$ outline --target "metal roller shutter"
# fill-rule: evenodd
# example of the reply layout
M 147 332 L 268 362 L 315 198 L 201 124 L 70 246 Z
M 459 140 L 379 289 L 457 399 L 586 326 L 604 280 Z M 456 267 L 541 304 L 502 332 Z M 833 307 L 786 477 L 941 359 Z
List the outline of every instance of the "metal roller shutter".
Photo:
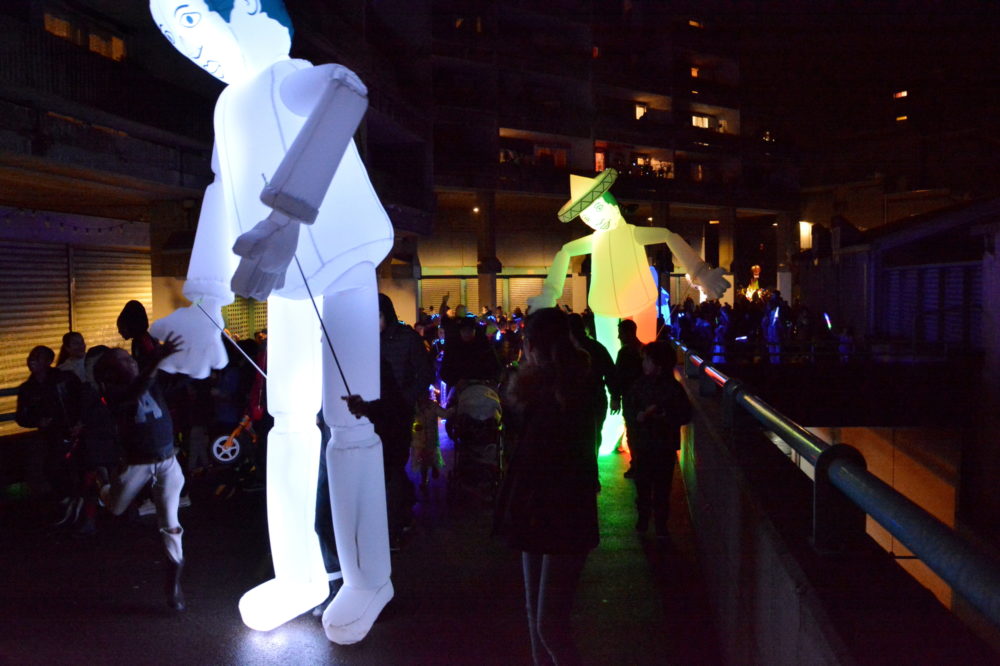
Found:
M 900 334 L 904 339 L 914 340 L 916 332 L 916 321 L 919 298 L 919 272 L 914 269 L 900 269 L 900 275 L 901 281 L 899 298 L 900 302 Z
M 450 294 L 449 305 L 454 307 L 460 304 L 461 292 L 461 278 L 425 278 L 421 280 L 421 306 L 426 310 L 433 307 L 435 314 L 445 294 Z
M 128 343 L 122 339 L 117 329 L 117 319 L 125 303 L 130 300 L 137 300 L 145 306 L 148 314 L 152 312 L 152 296 L 150 258 L 148 254 L 139 252 L 87 249 L 71 250 L 72 290 L 72 328 L 83 335 L 88 347 L 99 345 L 128 348 Z
M 980 263 L 967 267 L 967 275 L 966 292 L 964 296 L 964 305 L 968 308 L 966 325 L 968 332 L 968 341 L 970 346 L 977 349 L 981 349 L 983 344 L 982 335 L 982 317 L 983 287 L 982 264 Z
M 942 305 L 941 284 L 941 270 L 936 267 L 926 267 L 921 270 L 920 283 L 920 292 L 922 323 L 922 341 L 933 342 L 939 342 L 941 338 L 940 323 Z
M 966 291 L 965 287 L 967 269 L 961 266 L 952 266 L 943 268 L 943 314 L 942 321 L 943 327 L 941 341 L 951 343 L 959 343 L 963 342 L 967 334 L 965 327 L 966 318 L 965 311 L 968 306 L 965 305 Z
M 902 337 L 904 328 L 902 320 L 902 301 L 901 297 L 902 285 L 901 271 L 897 270 L 886 271 L 887 283 L 883 310 L 884 316 L 884 333 L 890 337 Z
M 519 306 L 523 312 L 527 309 L 527 298 L 538 295 L 542 289 L 544 278 L 540 277 L 511 277 L 510 282 L 510 311 Z M 563 293 L 557 300 L 557 305 L 561 307 L 565 305 L 571 307 L 573 298 L 572 281 L 567 279 L 564 285 Z
M 527 299 L 540 293 L 542 289 L 544 278 L 540 277 L 510 277 L 510 304 L 511 312 L 518 308 L 523 312 L 527 310 Z
M 62 336 L 69 330 L 69 300 L 67 252 L 65 246 L 26 243 L 0 242 L 0 320 L 0 388 L 15 388 L 27 378 L 26 357 L 35 345 L 48 345 L 58 354 Z M 0 398 L 0 413 L 12 413 L 15 409 L 16 397 Z M 0 437 L 22 430 L 12 421 L 0 423 Z

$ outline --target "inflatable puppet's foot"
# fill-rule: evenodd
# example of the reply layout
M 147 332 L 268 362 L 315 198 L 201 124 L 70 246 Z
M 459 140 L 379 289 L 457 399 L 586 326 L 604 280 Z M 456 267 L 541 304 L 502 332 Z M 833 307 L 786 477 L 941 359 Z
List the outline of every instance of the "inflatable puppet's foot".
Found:
M 324 612 L 322 622 L 326 634 L 329 640 L 340 645 L 346 645 L 358 642 L 366 636 L 383 608 L 392 598 L 394 593 L 391 581 L 387 581 L 380 587 L 373 590 L 360 590 L 344 585 Z
M 324 579 L 313 582 L 292 582 L 272 579 L 246 592 L 239 602 L 239 610 L 244 623 L 250 628 L 262 631 L 269 631 L 310 610 L 325 600 L 329 593 L 328 582 Z

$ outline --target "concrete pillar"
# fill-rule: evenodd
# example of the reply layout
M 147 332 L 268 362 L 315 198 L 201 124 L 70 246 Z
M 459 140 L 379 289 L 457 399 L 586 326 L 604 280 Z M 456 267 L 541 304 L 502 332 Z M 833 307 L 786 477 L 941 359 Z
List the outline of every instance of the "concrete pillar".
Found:
M 732 265 L 734 258 L 734 240 L 736 217 L 736 211 L 732 208 L 726 208 L 719 211 L 718 242 L 719 266 L 724 268 L 728 273 L 732 273 Z
M 797 244 L 793 234 L 797 234 L 797 225 L 789 212 L 782 212 L 777 216 L 776 249 L 776 263 L 777 269 L 776 286 L 785 300 L 792 302 L 792 285 L 791 262 L 792 250 Z
M 477 260 L 478 292 L 480 307 L 485 306 L 493 310 L 496 306 L 496 275 L 503 268 L 496 256 L 496 215 L 495 192 L 491 190 L 477 192 L 478 221 L 477 230 Z

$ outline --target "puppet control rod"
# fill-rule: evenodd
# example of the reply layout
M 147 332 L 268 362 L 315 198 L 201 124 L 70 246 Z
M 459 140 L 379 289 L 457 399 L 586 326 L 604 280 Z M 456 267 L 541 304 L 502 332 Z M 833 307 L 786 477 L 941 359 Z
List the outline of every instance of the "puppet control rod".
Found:
M 347 394 L 351 395 L 350 389 L 338 358 L 333 346 L 331 339 L 320 314 L 310 287 L 297 256 L 294 256 L 295 261 L 318 319 L 326 341 L 345 387 Z M 216 322 L 202 307 L 200 303 L 195 303 L 198 307 L 213 324 L 224 336 L 229 341 L 266 380 L 267 375 L 249 356 L 236 342 L 227 331 Z

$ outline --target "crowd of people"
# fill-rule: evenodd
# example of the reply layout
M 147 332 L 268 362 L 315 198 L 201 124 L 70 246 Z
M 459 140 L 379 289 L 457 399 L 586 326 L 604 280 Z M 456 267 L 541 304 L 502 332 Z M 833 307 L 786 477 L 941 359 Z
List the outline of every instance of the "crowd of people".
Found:
M 186 606 L 179 580 L 183 566 L 182 528 L 177 517 L 185 478 L 176 454 L 175 423 L 165 397 L 169 387 L 157 371 L 160 362 L 180 349 L 184 341 L 170 337 L 162 343 L 149 335 L 145 308 L 137 301 L 129 301 L 116 322 L 123 339 L 132 341 L 131 352 L 101 345 L 88 349 L 80 332 L 66 332 L 58 356 L 47 346 L 35 346 L 26 359 L 30 376 L 18 389 L 16 422 L 23 427 L 38 429 L 45 487 L 59 512 L 54 526 L 71 528 L 78 537 L 92 537 L 96 532 L 99 505 L 117 516 L 136 506 L 136 500 L 145 495 L 151 503 L 166 554 L 165 587 L 168 606 L 181 611 Z
M 652 519 L 657 538 L 665 538 L 670 486 L 681 425 L 689 419 L 690 405 L 673 376 L 674 352 L 666 342 L 640 343 L 632 320 L 623 320 L 618 327 L 622 347 L 615 358 L 593 337 L 591 317 L 549 307 L 530 314 L 484 310 L 477 316 L 443 302 L 437 313 L 422 311 L 414 327 L 400 321 L 390 298 L 380 293 L 380 396 L 368 401 L 357 395 L 343 396 L 354 416 L 371 420 L 382 442 L 391 550 L 401 549 L 412 523 L 418 486 L 426 492 L 430 479 L 439 477 L 444 463 L 438 437 L 439 420 L 455 416 L 462 392 L 471 386 L 486 386 L 501 396 L 505 470 L 495 494 L 495 532 L 521 555 L 532 650 L 537 663 L 579 663 L 570 627 L 573 599 L 587 555 L 598 543 L 597 500 L 598 493 L 597 452 L 607 407 L 624 415 L 636 489 L 637 532 L 645 533 Z M 58 355 L 41 345 L 28 354 L 29 377 L 18 390 L 17 422 L 36 429 L 44 443 L 46 476 L 58 524 L 85 538 L 96 534 L 100 507 L 115 515 L 136 511 L 144 497 L 152 502 L 166 555 L 165 590 L 168 606 L 183 610 L 185 602 L 179 579 L 184 566 L 182 527 L 177 517 L 187 476 L 197 476 L 208 463 L 207 448 L 210 436 L 227 433 L 243 419 L 256 423 L 262 440 L 267 435 L 266 396 L 260 370 L 266 369 L 266 333 L 228 346 L 230 363 L 203 381 L 156 371 L 161 361 L 183 348 L 184 340 L 152 338 L 143 305 L 131 300 L 122 311 L 117 324 L 131 351 L 101 346 L 88 349 L 80 333 L 67 332 Z M 316 526 L 330 579 L 330 597 L 316 610 L 320 613 L 339 588 L 335 538 L 331 525 L 323 456 L 317 486 Z
M 748 297 L 745 292 L 737 292 L 732 305 L 709 299 L 697 305 L 690 298 L 671 308 L 670 334 L 714 363 L 768 362 L 773 364 L 815 360 L 823 355 L 843 361 L 850 361 L 855 349 L 854 331 L 850 325 L 835 327 L 828 314 L 815 312 L 799 301 L 789 304 L 779 291 L 757 290 Z

